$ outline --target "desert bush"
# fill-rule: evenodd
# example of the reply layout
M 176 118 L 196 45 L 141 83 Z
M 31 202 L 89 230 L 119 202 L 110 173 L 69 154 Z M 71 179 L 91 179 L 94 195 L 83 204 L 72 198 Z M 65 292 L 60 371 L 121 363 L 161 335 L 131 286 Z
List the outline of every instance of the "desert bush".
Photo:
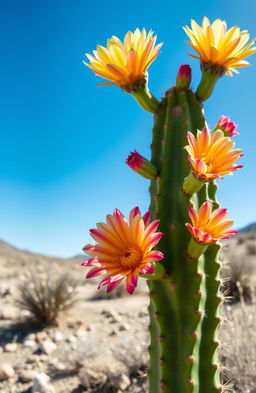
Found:
M 18 286 L 18 297 L 16 300 L 16 304 L 20 309 L 29 311 L 33 319 L 40 323 L 46 324 L 54 322 L 61 311 L 71 308 L 77 300 L 76 293 L 77 281 L 68 273 L 63 273 L 61 276 L 57 277 L 52 274 L 51 269 L 41 274 L 34 271 L 30 271 L 27 276 Z
M 255 372 L 256 368 L 256 346 L 255 337 L 256 315 L 256 302 L 255 297 L 250 305 L 246 304 L 243 295 L 243 289 L 240 283 L 237 283 L 237 287 L 240 292 L 240 298 L 241 302 L 239 304 L 225 307 L 224 311 L 226 315 L 226 322 L 221 331 L 221 340 L 223 343 L 223 349 L 220 356 L 221 361 L 224 366 L 224 370 L 222 374 L 223 382 L 228 384 L 231 388 L 230 392 L 234 391 L 237 393 L 256 393 L 256 376 Z
M 243 290 L 243 298 L 245 302 L 251 302 L 256 293 L 256 273 L 255 240 L 255 233 L 249 234 L 242 234 L 238 237 L 231 240 L 223 245 L 222 258 L 225 263 L 224 267 L 222 270 L 222 277 L 224 281 L 223 290 L 228 295 L 230 300 L 234 302 L 240 300 L 240 291 L 237 285 L 238 282 Z

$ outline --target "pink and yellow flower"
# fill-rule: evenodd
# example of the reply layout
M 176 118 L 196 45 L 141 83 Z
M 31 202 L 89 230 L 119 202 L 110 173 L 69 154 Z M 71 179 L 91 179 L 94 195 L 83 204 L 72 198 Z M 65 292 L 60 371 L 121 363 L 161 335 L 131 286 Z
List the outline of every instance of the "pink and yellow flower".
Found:
M 187 137 L 189 144 L 185 148 L 189 154 L 188 158 L 191 164 L 192 170 L 195 176 L 204 181 L 208 181 L 217 178 L 221 178 L 225 175 L 230 174 L 234 171 L 242 167 L 242 165 L 234 165 L 237 160 L 242 156 L 240 149 L 233 149 L 235 144 L 233 140 L 229 137 L 226 137 L 221 130 L 216 130 L 211 134 L 206 126 L 202 131 L 198 130 L 196 138 L 191 132 L 188 132 Z
M 117 85 L 121 87 L 125 87 L 133 84 L 141 79 L 146 77 L 147 70 L 151 64 L 158 56 L 162 43 L 155 46 L 157 36 L 153 36 L 153 31 L 151 31 L 147 34 L 144 28 L 141 32 L 138 28 L 133 32 L 128 31 L 122 43 L 115 35 L 107 41 L 107 47 L 105 47 L 98 45 L 97 50 L 93 51 L 94 56 L 87 54 L 86 55 L 91 64 L 83 63 L 93 70 L 97 75 L 102 77 L 111 81 L 111 82 L 102 83 L 102 85 Z
M 197 213 L 191 206 L 189 209 L 189 214 L 192 224 L 188 223 L 185 224 L 189 230 L 196 241 L 205 245 L 209 245 L 219 240 L 227 239 L 236 234 L 238 232 L 229 228 L 233 225 L 233 220 L 226 220 L 227 213 L 227 209 L 219 208 L 212 212 L 212 205 L 210 201 L 205 201 L 201 206 Z
M 137 285 L 139 274 L 154 274 L 154 267 L 152 263 L 163 259 L 163 253 L 152 249 L 161 239 L 162 233 L 156 231 L 160 223 L 159 219 L 150 223 L 150 213 L 148 212 L 142 218 L 139 208 L 136 207 L 131 210 L 128 224 L 123 214 L 117 209 L 115 209 L 113 215 L 107 215 L 106 219 L 106 223 L 97 223 L 97 229 L 91 229 L 90 234 L 97 243 L 93 245 L 91 244 L 87 245 L 82 249 L 91 257 L 82 263 L 83 266 L 94 266 L 87 274 L 86 278 L 91 278 L 100 275 L 107 275 L 100 283 L 98 289 L 107 286 L 107 292 L 113 291 L 120 282 L 126 279 L 126 290 L 132 295 Z
M 234 137 L 232 136 L 240 135 L 238 134 L 240 133 L 236 132 L 237 126 L 235 123 L 230 120 L 230 118 L 222 115 L 219 120 L 215 128 L 215 130 L 219 129 L 224 132 L 225 136 Z
M 219 19 L 217 19 L 211 24 L 208 18 L 204 17 L 201 27 L 193 20 L 191 20 L 191 29 L 187 26 L 183 28 L 191 41 L 187 43 L 198 53 L 198 56 L 190 54 L 190 56 L 200 59 L 204 63 L 214 66 L 219 70 L 222 69 L 227 75 L 232 76 L 232 72 L 239 73 L 235 68 L 251 65 L 246 61 L 244 59 L 256 52 L 256 47 L 252 47 L 254 43 L 254 40 L 248 43 L 250 36 L 247 31 L 241 31 L 239 27 L 235 26 L 227 30 L 226 22 Z

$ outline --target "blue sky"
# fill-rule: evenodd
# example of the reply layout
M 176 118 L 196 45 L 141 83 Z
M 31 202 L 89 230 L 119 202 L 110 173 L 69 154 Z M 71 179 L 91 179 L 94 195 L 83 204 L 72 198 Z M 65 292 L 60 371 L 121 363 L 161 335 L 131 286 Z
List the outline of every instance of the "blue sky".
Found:
M 1 1 L 0 27 L 2 44 L 0 114 L 1 131 L 0 200 L 1 238 L 20 248 L 50 255 L 69 256 L 80 253 L 81 248 L 89 241 L 88 229 L 117 207 L 127 214 L 132 207 L 138 205 L 146 212 L 149 203 L 148 190 L 148 181 L 134 174 L 124 162 L 131 150 L 135 149 L 150 158 L 150 148 L 152 116 L 139 108 L 133 98 L 114 86 L 95 86 L 102 81 L 83 65 L 84 53 L 91 53 L 98 43 L 104 45 L 113 34 L 122 38 L 128 30 L 139 28 L 153 29 L 158 34 L 158 42 L 165 41 L 161 53 L 149 70 L 149 84 L 151 90 L 159 99 L 166 89 L 173 85 L 179 65 L 186 63 L 193 67 L 193 88 L 197 87 L 200 77 L 199 63 L 185 54 L 190 50 L 184 41 L 186 37 L 181 27 L 190 23 L 190 17 L 200 23 L 205 15 L 212 20 L 219 18 L 226 20 L 229 26 L 238 25 L 243 29 L 248 29 L 252 38 L 256 35 L 255 17 L 256 5 L 254 0 L 246 0 L 246 8 L 239 0 L 232 0 L 208 2 L 202 1 L 193 2 L 186 0 L 179 2 L 163 0 L 156 2 L 131 0 L 127 3 L 118 1 L 64 0 L 24 1 Z M 256 220 L 255 199 L 256 190 L 255 179 L 256 156 L 255 101 L 256 55 L 249 59 L 254 66 L 246 68 L 232 78 L 225 76 L 219 81 L 213 96 L 205 103 L 205 112 L 209 125 L 213 127 L 221 114 L 229 116 L 239 125 L 240 136 L 236 137 L 237 145 L 244 150 L 243 169 L 220 181 L 219 199 L 224 207 L 228 207 L 230 218 L 234 219 L 237 228 Z

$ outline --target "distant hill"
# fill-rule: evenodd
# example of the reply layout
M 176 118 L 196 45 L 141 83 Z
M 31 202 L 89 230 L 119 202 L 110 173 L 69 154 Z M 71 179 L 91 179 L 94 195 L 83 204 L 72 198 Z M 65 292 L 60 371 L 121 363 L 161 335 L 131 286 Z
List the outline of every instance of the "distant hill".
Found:
M 256 222 L 254 223 L 252 223 L 248 225 L 247 226 L 240 229 L 239 228 L 239 233 L 245 233 L 252 232 L 256 232 Z

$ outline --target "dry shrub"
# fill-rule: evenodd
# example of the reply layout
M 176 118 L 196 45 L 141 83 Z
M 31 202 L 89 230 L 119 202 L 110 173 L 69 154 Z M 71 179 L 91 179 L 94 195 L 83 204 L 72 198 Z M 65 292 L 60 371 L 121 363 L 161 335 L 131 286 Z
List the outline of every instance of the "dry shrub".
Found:
M 16 300 L 16 304 L 20 309 L 29 311 L 33 319 L 37 322 L 45 324 L 51 323 L 55 321 L 60 312 L 71 308 L 77 300 L 76 293 L 77 281 L 68 273 L 63 273 L 61 276 L 57 277 L 53 275 L 50 269 L 46 272 L 40 273 L 34 271 L 30 271 L 27 276 L 18 286 L 18 297 Z
M 252 304 L 249 305 L 244 302 L 243 291 L 241 284 L 237 283 L 241 301 L 238 305 L 229 306 L 225 307 L 227 323 L 222 326 L 221 331 L 221 338 L 224 343 L 220 358 L 225 370 L 222 375 L 223 383 L 227 383 L 229 385 L 238 393 L 256 393 L 256 343 L 255 338 L 256 316 L 256 299 L 252 299 Z
M 225 263 L 222 273 L 222 277 L 225 281 L 223 286 L 224 292 L 229 294 L 227 295 L 231 297 L 231 301 L 240 301 L 240 292 L 237 283 L 239 282 L 243 290 L 243 297 L 246 302 L 251 302 L 256 293 L 256 233 L 251 233 L 249 234 L 242 234 L 223 244 L 221 256 Z

